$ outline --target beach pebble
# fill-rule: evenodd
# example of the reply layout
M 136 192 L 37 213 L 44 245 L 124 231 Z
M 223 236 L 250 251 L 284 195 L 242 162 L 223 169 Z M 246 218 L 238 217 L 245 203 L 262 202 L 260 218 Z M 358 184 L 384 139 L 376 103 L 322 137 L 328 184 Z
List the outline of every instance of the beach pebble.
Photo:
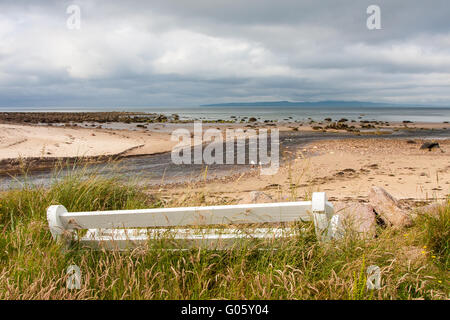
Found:
M 433 148 L 440 148 L 439 143 L 433 142 L 425 142 L 425 144 L 424 142 L 420 148 L 421 149 L 429 149 L 430 152 Z
M 412 220 L 410 216 L 398 205 L 398 201 L 384 189 L 382 187 L 374 186 L 370 189 L 369 198 L 369 202 L 373 207 L 375 211 L 380 217 L 383 222 L 388 226 L 399 227 L 407 227 L 412 225 Z

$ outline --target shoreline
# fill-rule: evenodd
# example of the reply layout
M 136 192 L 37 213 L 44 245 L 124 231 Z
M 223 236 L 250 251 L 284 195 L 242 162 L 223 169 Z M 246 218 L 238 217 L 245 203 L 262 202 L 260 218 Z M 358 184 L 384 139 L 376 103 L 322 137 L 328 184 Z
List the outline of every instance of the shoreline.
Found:
M 123 130 L 0 124 L 0 128 L 13 125 L 14 138 L 21 140 L 16 134 L 25 129 L 33 138 L 39 132 L 51 131 L 46 140 L 39 136 L 28 144 L 34 147 L 31 151 L 38 152 L 43 144 L 65 137 L 73 142 L 60 151 L 73 151 L 75 145 L 87 147 L 92 142 L 99 154 L 80 157 L 45 157 L 28 158 L 27 172 L 36 173 L 35 181 L 47 181 L 52 168 L 64 162 L 98 164 L 113 160 L 126 159 L 120 166 L 124 165 L 128 175 L 141 174 L 143 186 L 151 193 L 162 193 L 169 197 L 180 197 L 186 194 L 206 194 L 212 201 L 216 198 L 237 203 L 252 202 L 250 194 L 255 191 L 267 194 L 273 202 L 286 201 L 301 201 L 312 191 L 325 191 L 334 202 L 366 202 L 367 190 L 374 185 L 385 187 L 397 198 L 407 201 L 428 201 L 433 198 L 444 199 L 450 195 L 450 130 L 425 130 L 408 128 L 392 134 L 366 134 L 343 131 L 325 132 L 309 129 L 304 125 L 297 132 L 285 124 L 278 124 L 283 149 L 289 152 L 288 160 L 282 160 L 279 171 L 273 176 L 261 176 L 257 167 L 209 167 L 207 180 L 200 179 L 199 167 L 192 166 L 177 168 L 169 164 L 168 171 L 176 170 L 166 176 L 165 165 L 171 160 L 167 153 L 171 151 L 170 133 L 173 126 L 164 127 L 166 130 Z M 0 166 L 5 184 L 9 186 L 8 174 L 24 172 L 24 167 L 20 167 L 20 162 L 26 157 L 12 159 L 0 159 Z M 414 134 L 434 136 L 438 133 L 442 134 L 439 141 L 440 147 L 431 151 L 419 149 L 427 137 L 414 138 Z M 23 148 L 24 143 L 15 144 L 11 147 L 5 146 L 5 138 L 0 143 L 0 152 L 14 148 Z M 222 129 L 239 127 L 246 128 L 241 125 L 223 125 Z M 156 169 L 165 171 L 162 176 L 154 175 Z M 216 124 L 207 124 L 204 128 L 218 128 Z M 120 150 L 116 155 L 111 152 L 112 147 Z M 101 154 L 106 150 L 109 154 Z
M 393 139 L 388 142 L 380 139 L 349 139 L 312 141 L 298 152 L 296 158 L 281 166 L 279 172 L 273 176 L 263 176 L 256 170 L 232 176 L 190 183 L 187 190 L 185 184 L 155 185 L 148 188 L 150 192 L 161 193 L 174 198 L 182 197 L 186 192 L 191 195 L 204 194 L 211 201 L 217 198 L 232 203 L 251 203 L 253 198 L 252 193 L 262 194 L 265 202 L 302 201 L 312 192 L 325 191 L 332 202 L 347 203 L 355 202 L 366 203 L 369 191 L 372 186 L 379 186 L 385 188 L 407 206 L 417 203 L 423 203 L 448 199 L 450 195 L 450 138 L 440 141 L 442 148 L 430 151 L 421 149 L 419 142 L 411 143 L 406 139 Z
M 200 166 L 176 167 L 170 164 L 170 151 L 179 142 L 170 140 L 172 131 L 181 128 L 188 129 L 193 135 L 193 122 L 180 122 L 128 123 L 116 122 L 73 124 L 54 124 L 50 125 L 34 124 L 0 123 L 0 174 L 8 187 L 8 175 L 19 175 L 24 172 L 35 174 L 36 181 L 46 181 L 52 169 L 69 164 L 95 165 L 124 160 L 118 165 L 123 166 L 127 175 L 143 175 L 145 187 L 151 192 L 165 192 L 168 196 L 177 197 L 187 192 L 204 192 L 207 184 L 207 193 L 216 198 L 226 198 L 233 202 L 249 202 L 249 192 L 255 191 L 267 193 L 273 201 L 287 201 L 279 195 L 292 193 L 291 188 L 298 189 L 296 197 L 291 194 L 292 201 L 300 200 L 312 190 L 326 191 L 330 198 L 337 201 L 364 201 L 367 188 L 373 185 L 387 187 L 399 199 L 427 200 L 431 195 L 441 199 L 450 194 L 450 125 L 437 123 L 403 123 L 367 121 L 329 121 L 317 121 L 267 123 L 255 121 L 241 123 L 215 122 L 202 123 L 203 129 L 215 128 L 224 133 L 226 129 L 276 129 L 280 130 L 281 152 L 289 152 L 288 160 L 282 160 L 278 174 L 271 176 L 261 176 L 256 168 L 249 166 L 217 166 L 208 168 L 208 179 L 199 179 Z M 420 149 L 421 143 L 431 139 L 438 141 L 442 148 L 431 151 Z M 292 182 L 294 178 L 302 181 Z
M 35 172 L 48 170 L 62 163 L 101 164 L 113 160 L 156 155 L 170 152 L 177 142 L 171 140 L 171 133 L 174 129 L 183 128 L 193 131 L 193 122 L 185 122 L 181 123 L 148 123 L 146 128 L 136 127 L 136 123 L 128 124 L 128 127 L 117 129 L 76 126 L 25 124 L 0 123 L 0 174 L 4 175 L 25 172 Z M 278 123 L 271 125 L 255 122 L 257 123 L 202 123 L 203 129 L 216 128 L 223 132 L 227 129 L 269 129 L 277 128 L 282 133 L 289 133 L 298 135 L 311 133 L 325 137 L 327 133 L 346 134 L 360 138 L 367 138 L 383 136 L 390 139 L 402 139 L 395 135 L 399 132 L 409 132 L 413 133 L 434 132 L 444 133 L 443 139 L 450 138 L 450 125 L 431 123 L 399 124 L 391 123 L 383 127 L 376 127 L 373 131 L 369 130 L 365 132 L 341 129 L 314 130 L 314 123 Z M 331 136 L 324 138 L 329 140 L 335 138 Z M 355 125 L 365 125 L 364 121 Z M 448 133 L 443 131 L 449 129 Z

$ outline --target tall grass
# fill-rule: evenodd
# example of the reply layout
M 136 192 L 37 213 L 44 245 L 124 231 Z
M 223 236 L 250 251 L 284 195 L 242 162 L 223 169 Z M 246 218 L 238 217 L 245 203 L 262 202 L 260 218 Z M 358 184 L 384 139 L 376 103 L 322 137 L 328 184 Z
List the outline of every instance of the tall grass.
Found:
M 0 195 L 0 299 L 447 299 L 449 295 L 448 248 L 448 226 L 450 205 L 443 206 L 439 215 L 420 215 L 413 227 L 406 230 L 381 229 L 376 239 L 360 239 L 350 236 L 338 242 L 318 243 L 315 236 L 313 226 L 309 224 L 298 226 L 307 229 L 296 237 L 278 241 L 276 250 L 271 250 L 269 244 L 248 242 L 227 251 L 211 251 L 200 249 L 184 251 L 171 251 L 153 248 L 151 244 L 125 252 L 96 251 L 85 249 L 62 250 L 61 245 L 52 240 L 45 217 L 47 207 L 52 204 L 61 204 L 74 211 L 139 208 L 178 204 L 187 205 L 208 205 L 205 195 L 187 195 L 182 198 L 162 202 L 159 195 L 150 195 L 134 183 L 125 183 L 117 177 L 105 177 L 81 172 L 71 174 L 47 188 L 25 184 L 22 189 L 6 191 Z M 365 268 L 370 265 L 378 265 L 382 271 L 381 289 L 372 291 L 365 288 Z M 66 269 L 73 264 L 79 266 L 82 272 L 82 285 L 80 290 L 67 290 L 66 285 Z M 268 244 L 269 250 L 259 250 Z
M 132 208 L 140 208 L 158 205 L 152 197 L 143 193 L 141 189 L 135 184 L 124 184 L 119 176 L 107 177 L 103 177 L 96 172 L 90 173 L 85 169 L 71 171 L 61 180 L 55 180 L 51 187 L 47 188 L 24 181 L 21 189 L 11 190 L 2 194 L 0 205 L 0 224 L 14 228 L 16 223 L 32 220 L 39 220 L 42 216 L 48 206 L 54 204 L 63 204 L 69 211 L 78 210 L 88 211 L 103 210 L 114 210 Z
M 422 235 L 422 242 L 426 244 L 424 249 L 428 249 L 429 254 L 438 265 L 444 270 L 450 270 L 450 202 L 445 206 L 441 206 L 434 210 L 434 214 L 424 214 L 420 215 L 416 222 L 417 225 Z

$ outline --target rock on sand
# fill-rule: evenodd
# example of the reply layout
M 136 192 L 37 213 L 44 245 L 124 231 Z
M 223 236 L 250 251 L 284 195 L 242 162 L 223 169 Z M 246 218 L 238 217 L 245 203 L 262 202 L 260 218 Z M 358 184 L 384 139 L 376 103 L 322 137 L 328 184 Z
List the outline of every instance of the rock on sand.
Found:
M 396 227 L 406 227 L 412 225 L 412 219 L 404 210 L 399 207 L 397 200 L 384 189 L 380 187 L 375 186 L 371 188 L 369 195 L 369 202 L 373 207 L 375 211 L 380 217 L 386 225 Z

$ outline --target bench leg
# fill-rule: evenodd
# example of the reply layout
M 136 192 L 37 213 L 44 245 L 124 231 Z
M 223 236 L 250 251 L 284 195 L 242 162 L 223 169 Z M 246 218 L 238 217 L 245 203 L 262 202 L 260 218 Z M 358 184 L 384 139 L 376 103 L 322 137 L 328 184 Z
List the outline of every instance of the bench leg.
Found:
M 65 225 L 61 222 L 60 215 L 67 212 L 67 210 L 64 206 L 60 205 L 51 205 L 47 210 L 47 219 L 52 237 L 56 240 L 60 240 L 66 236 L 68 232 Z
M 312 196 L 312 211 L 314 224 L 317 237 L 319 241 L 325 241 L 329 240 L 333 237 L 333 233 L 330 229 L 330 221 L 334 213 L 333 207 L 331 203 L 327 202 L 327 200 L 325 192 L 315 192 Z

